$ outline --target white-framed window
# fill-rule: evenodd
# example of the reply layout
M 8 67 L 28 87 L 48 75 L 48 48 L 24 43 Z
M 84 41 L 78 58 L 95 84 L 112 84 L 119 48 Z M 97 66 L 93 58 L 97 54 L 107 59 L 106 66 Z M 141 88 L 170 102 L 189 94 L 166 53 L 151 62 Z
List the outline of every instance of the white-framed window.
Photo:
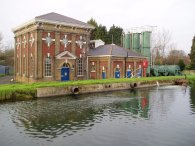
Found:
M 82 58 L 79 58 L 78 61 L 78 67 L 77 74 L 78 76 L 82 76 L 83 74 L 83 63 Z
M 51 75 L 51 58 L 50 57 L 46 57 L 45 60 L 45 77 L 50 77 Z

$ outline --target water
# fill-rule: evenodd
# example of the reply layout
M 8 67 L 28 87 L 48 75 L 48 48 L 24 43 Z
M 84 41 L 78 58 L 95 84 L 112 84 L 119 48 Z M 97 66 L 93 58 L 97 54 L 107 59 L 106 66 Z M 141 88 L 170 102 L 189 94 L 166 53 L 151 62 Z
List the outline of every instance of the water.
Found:
M 31 101 L 18 102 L 12 103 L 0 104 L 0 146 L 85 146 L 126 146 L 130 145 L 137 146 L 195 146 L 195 88 L 193 87 L 169 86 L 156 88 L 131 91 L 127 90 L 123 91 L 90 94 L 88 95 L 81 95 L 73 97 L 47 98 Z

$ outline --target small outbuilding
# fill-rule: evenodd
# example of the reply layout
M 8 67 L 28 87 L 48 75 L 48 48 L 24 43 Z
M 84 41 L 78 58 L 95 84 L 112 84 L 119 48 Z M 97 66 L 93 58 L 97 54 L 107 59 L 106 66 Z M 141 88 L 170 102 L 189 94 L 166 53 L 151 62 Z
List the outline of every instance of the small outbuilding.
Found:
M 147 57 L 144 56 L 138 53 L 128 49 L 126 49 L 117 45 L 113 44 L 110 44 L 106 45 L 102 45 L 96 48 L 92 49 L 89 50 L 88 57 L 88 78 L 91 79 L 95 79 L 116 78 L 127 78 L 138 77 L 142 77 L 146 76 L 147 62 Z

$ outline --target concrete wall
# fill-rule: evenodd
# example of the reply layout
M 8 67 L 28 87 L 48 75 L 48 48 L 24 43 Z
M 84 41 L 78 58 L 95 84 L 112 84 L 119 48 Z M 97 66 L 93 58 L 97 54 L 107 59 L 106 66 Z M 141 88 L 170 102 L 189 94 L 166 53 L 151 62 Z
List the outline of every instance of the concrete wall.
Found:
M 138 88 L 151 87 L 157 86 L 156 82 L 148 84 L 142 83 L 119 83 L 105 84 L 87 85 L 78 86 L 60 87 L 50 87 L 38 88 L 37 91 L 37 97 L 47 97 L 62 96 L 66 95 L 73 94 L 71 91 L 72 88 L 78 88 L 79 90 L 79 94 L 90 93 L 101 92 L 110 91 L 114 91 L 128 89 Z M 165 82 L 160 82 L 159 85 L 172 85 L 175 83 L 171 81 L 167 81 Z

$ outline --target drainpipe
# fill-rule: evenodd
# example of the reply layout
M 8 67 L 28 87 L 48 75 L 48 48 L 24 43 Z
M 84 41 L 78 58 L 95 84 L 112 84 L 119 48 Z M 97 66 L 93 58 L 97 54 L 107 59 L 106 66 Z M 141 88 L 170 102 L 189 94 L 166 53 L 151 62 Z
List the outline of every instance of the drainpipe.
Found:
M 126 77 L 126 61 L 128 57 L 128 53 L 127 51 L 127 56 L 125 58 L 125 67 L 124 72 L 125 70 L 124 74 L 125 79 Z
M 88 66 L 89 62 L 88 61 L 88 55 L 87 58 L 87 64 L 86 68 L 87 74 L 87 79 L 89 79 L 89 75 L 88 72 L 89 74 Z

